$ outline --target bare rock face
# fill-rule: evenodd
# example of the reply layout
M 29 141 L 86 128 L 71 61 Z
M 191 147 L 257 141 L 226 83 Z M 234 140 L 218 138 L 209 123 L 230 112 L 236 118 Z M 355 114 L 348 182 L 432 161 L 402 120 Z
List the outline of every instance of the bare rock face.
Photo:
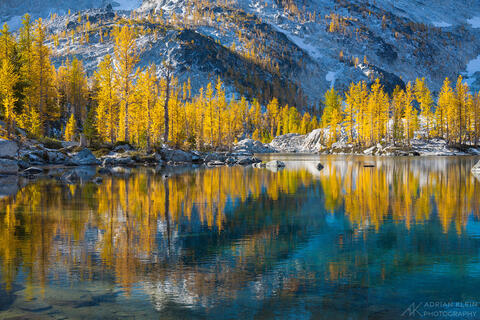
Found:
M 306 135 L 302 148 L 303 152 L 318 152 L 322 147 L 322 138 L 324 134 L 322 129 L 316 129 Z
M 304 142 L 306 136 L 294 133 L 282 135 L 276 137 L 271 141 L 270 146 L 271 147 L 279 152 L 302 152 Z
M 0 158 L 12 158 L 16 157 L 18 150 L 18 146 L 16 142 L 8 140 L 2 139 L 0 139 Z
M 278 152 L 288 152 L 313 153 L 317 152 L 321 149 L 322 145 L 321 143 L 323 135 L 324 134 L 322 129 L 317 129 L 305 135 L 303 135 L 292 133 L 283 135 L 275 137 L 269 145 L 270 147 L 274 149 Z
M 240 141 L 235 145 L 233 149 L 235 153 L 270 153 L 275 152 L 275 150 L 269 146 L 258 141 L 251 139 L 245 139 Z

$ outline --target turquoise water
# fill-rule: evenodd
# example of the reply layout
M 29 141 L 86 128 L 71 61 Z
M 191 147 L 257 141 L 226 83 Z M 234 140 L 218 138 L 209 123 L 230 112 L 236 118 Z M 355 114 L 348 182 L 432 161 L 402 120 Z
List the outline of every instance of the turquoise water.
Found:
M 0 199 L 0 319 L 130 319 L 398 319 L 480 319 L 480 180 L 469 172 L 478 159 L 474 157 L 391 158 L 275 155 L 288 163 L 285 169 L 276 171 L 249 167 L 181 168 L 167 172 L 150 168 L 140 168 L 116 175 L 101 175 L 103 182 L 95 185 L 89 178 L 97 174 L 95 168 L 81 168 L 82 181 L 69 185 L 56 177 L 63 173 L 53 169 L 49 176 L 28 182 L 20 179 L 18 193 Z M 319 161 L 326 167 L 320 171 L 315 167 Z

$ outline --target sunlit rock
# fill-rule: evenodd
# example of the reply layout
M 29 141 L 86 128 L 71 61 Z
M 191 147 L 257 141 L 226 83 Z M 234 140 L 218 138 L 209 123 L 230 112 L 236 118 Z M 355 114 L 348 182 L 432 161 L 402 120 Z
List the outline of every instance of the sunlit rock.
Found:
M 275 152 L 275 150 L 267 144 L 264 144 L 259 141 L 258 141 L 251 139 L 245 139 L 240 141 L 233 147 L 233 151 L 237 153 L 270 153 Z

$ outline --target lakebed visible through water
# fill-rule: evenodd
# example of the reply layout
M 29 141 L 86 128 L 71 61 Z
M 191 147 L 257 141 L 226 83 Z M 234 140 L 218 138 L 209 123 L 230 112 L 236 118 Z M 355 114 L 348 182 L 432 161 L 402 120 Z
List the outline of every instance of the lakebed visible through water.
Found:
M 344 319 L 440 318 L 474 319 L 480 316 L 480 180 L 469 172 L 479 157 L 388 157 L 289 155 L 272 154 L 261 157 L 285 161 L 286 168 L 273 170 L 249 167 L 187 168 L 166 174 L 147 168 L 133 169 L 129 174 L 102 175 L 103 183 L 87 181 L 70 184 L 45 176 L 27 184 L 14 195 L 0 199 L 0 319 L 120 319 L 125 318 L 186 319 Z M 319 161 L 325 166 L 321 171 L 316 168 Z

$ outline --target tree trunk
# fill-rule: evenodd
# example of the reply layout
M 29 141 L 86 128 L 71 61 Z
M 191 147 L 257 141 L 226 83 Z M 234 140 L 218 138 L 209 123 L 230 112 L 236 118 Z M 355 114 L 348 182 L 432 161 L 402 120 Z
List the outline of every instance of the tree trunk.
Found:
M 165 124 L 164 137 L 164 143 L 168 144 L 169 134 L 169 106 L 168 108 L 170 89 L 170 82 L 171 78 L 170 71 L 167 71 L 166 80 L 166 93 L 164 107 L 164 120 Z

